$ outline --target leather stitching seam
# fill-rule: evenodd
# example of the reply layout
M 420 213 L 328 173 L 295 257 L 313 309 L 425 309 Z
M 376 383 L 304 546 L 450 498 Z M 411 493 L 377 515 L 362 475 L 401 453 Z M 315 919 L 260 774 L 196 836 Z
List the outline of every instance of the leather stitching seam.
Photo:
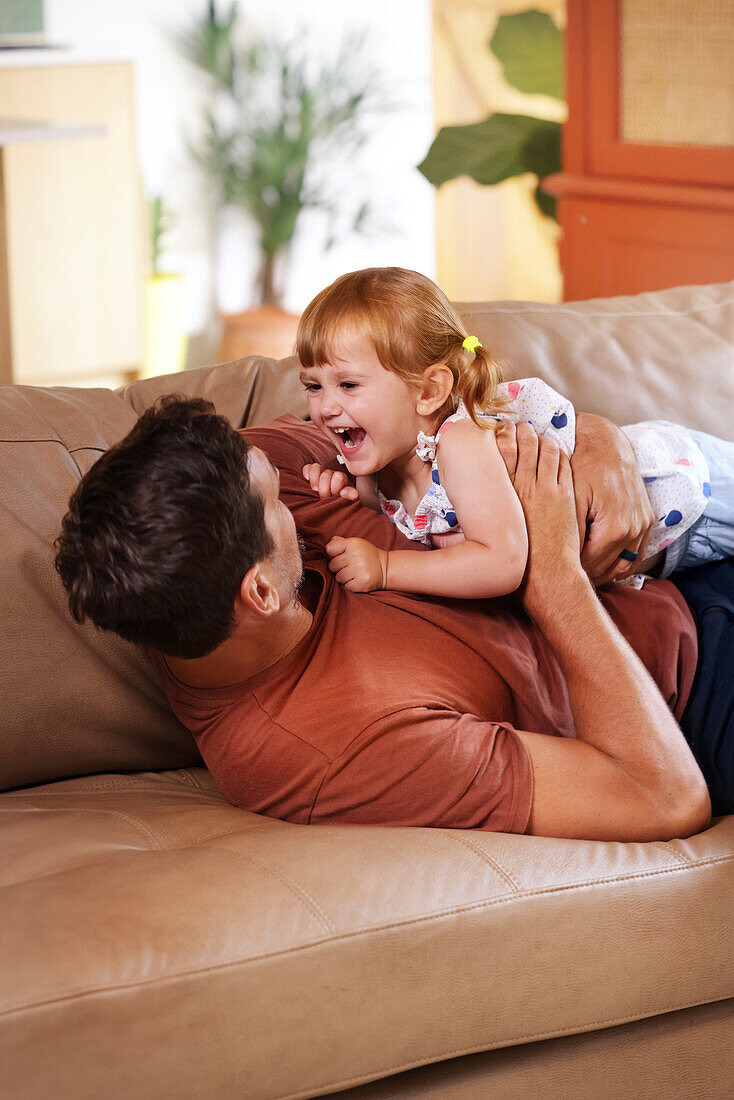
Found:
M 235 968 L 323 946 L 325 942 L 354 939 L 358 937 L 418 925 L 461 913 L 487 909 L 500 904 L 509 904 L 527 897 L 540 897 L 573 890 L 588 886 L 648 878 L 659 875 L 674 874 L 712 865 L 734 862 L 734 855 L 707 858 L 683 867 L 674 866 L 647 872 L 617 876 L 613 879 L 591 880 L 581 883 L 549 888 L 542 891 L 527 891 L 455 907 L 424 915 L 382 924 L 353 929 L 347 932 L 335 932 L 328 941 L 322 938 L 283 948 L 252 955 L 243 959 L 162 975 L 145 980 L 82 988 L 57 996 L 24 1005 L 19 1005 L 0 1012 L 0 1018 L 16 1013 L 32 1010 L 86 995 L 105 994 L 119 990 L 141 987 Z M 673 1011 L 672 1008 L 659 1011 Z

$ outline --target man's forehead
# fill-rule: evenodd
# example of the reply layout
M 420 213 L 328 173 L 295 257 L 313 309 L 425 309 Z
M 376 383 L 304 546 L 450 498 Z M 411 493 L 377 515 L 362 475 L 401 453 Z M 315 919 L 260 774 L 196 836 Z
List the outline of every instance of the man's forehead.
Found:
M 278 470 L 264 451 L 258 447 L 250 445 L 248 452 L 248 468 L 250 475 L 256 478 L 274 478 L 279 481 L 279 472 Z

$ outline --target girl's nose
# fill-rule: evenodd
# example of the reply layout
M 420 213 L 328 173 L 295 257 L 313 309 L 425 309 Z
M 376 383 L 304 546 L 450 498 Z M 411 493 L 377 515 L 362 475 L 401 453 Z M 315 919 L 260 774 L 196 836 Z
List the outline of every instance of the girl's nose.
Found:
M 319 411 L 323 417 L 328 417 L 338 415 L 341 411 L 341 406 L 338 397 L 338 392 L 335 390 L 329 390 L 323 389 L 321 395 Z

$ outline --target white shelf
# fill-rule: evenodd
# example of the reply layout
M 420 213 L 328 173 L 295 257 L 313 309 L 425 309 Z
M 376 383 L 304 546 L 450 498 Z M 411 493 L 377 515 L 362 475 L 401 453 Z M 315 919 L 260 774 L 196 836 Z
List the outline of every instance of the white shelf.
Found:
M 120 53 L 113 48 L 92 49 L 80 47 L 72 47 L 60 45 L 40 47 L 31 49 L 16 48 L 8 49 L 0 49 L 0 69 L 29 68 L 42 68 L 75 65 L 91 65 L 130 62 L 131 58 Z
M 50 121 L 31 119 L 0 118 L 0 147 L 20 143 L 104 136 L 107 128 L 102 124 L 66 121 Z

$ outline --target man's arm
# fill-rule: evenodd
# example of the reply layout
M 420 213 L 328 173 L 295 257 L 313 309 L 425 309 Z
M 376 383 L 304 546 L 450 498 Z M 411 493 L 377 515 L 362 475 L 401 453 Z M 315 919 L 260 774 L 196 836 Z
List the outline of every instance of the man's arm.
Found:
M 530 753 L 534 776 L 534 790 L 529 831 L 536 834 L 596 839 L 649 840 L 687 836 L 705 827 L 710 819 L 710 803 L 705 782 L 686 742 L 650 675 L 604 611 L 579 561 L 578 540 L 572 478 L 568 462 L 551 441 L 539 440 L 528 425 L 517 425 L 518 458 L 512 479 L 524 508 L 530 540 L 529 563 L 522 594 L 526 608 L 552 646 L 566 679 L 578 740 L 562 739 L 518 730 Z

